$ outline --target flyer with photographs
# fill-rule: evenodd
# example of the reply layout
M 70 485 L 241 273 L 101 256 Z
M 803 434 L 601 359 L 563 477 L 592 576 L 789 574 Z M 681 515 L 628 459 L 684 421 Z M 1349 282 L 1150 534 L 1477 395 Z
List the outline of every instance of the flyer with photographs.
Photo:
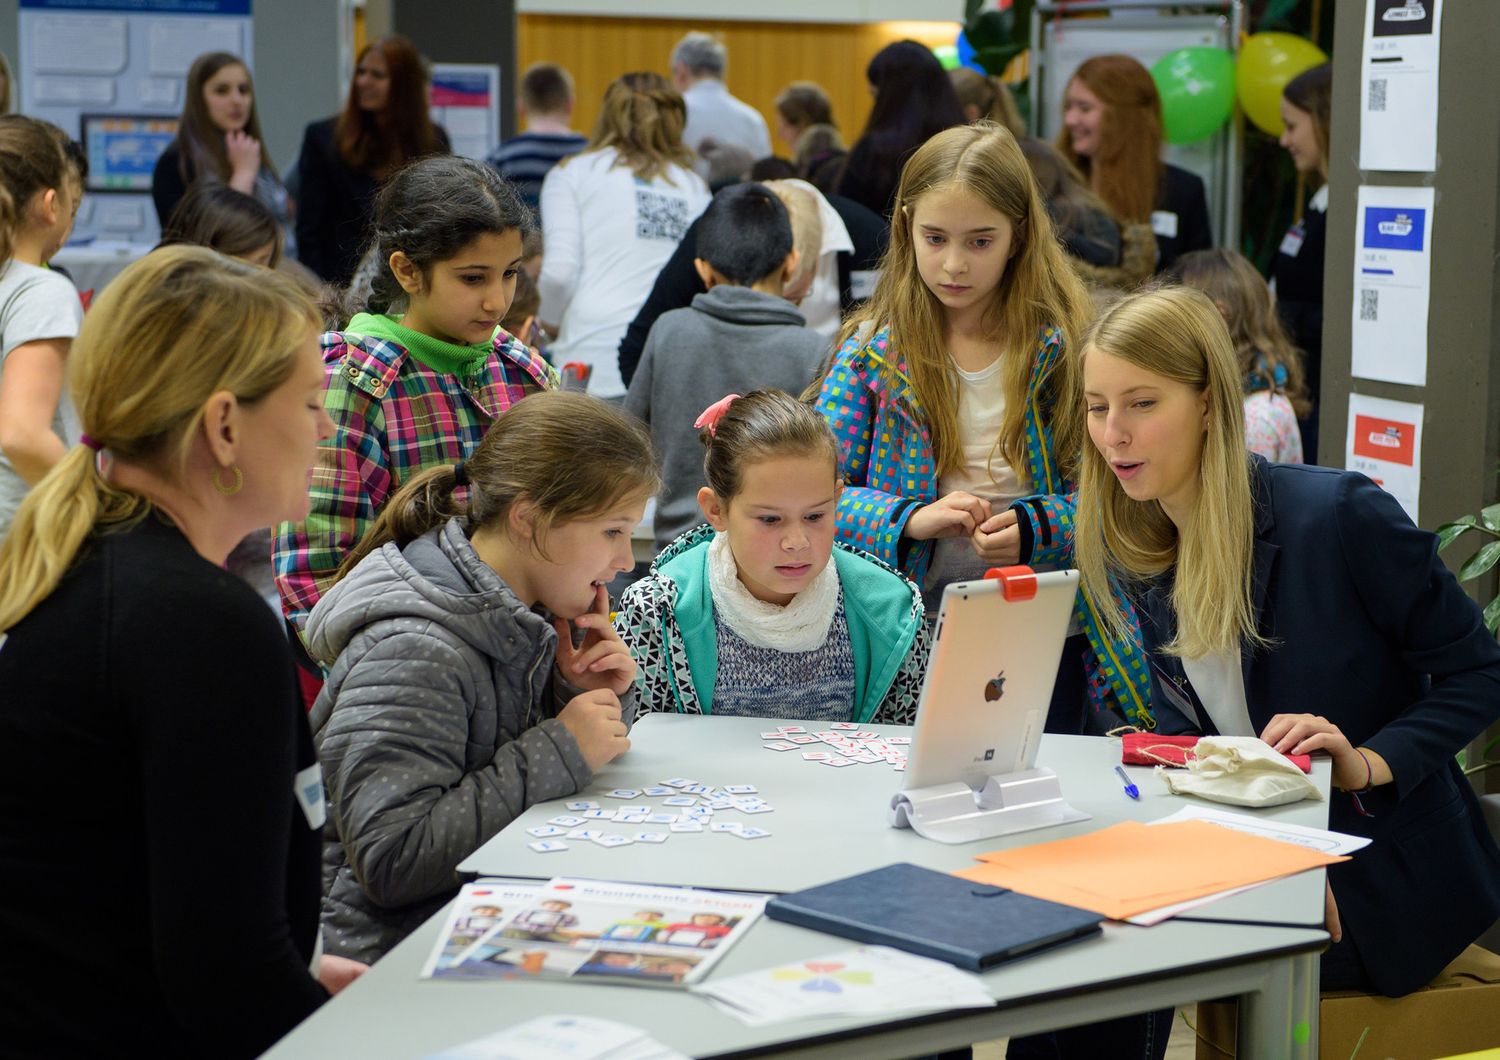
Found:
M 479 893 L 483 882 L 465 887 L 423 975 L 429 978 L 507 979 L 534 977 L 681 988 L 702 979 L 727 949 L 748 930 L 764 909 L 764 897 L 695 889 L 626 884 L 560 877 L 525 895 L 515 887 L 495 886 L 488 895 Z M 505 910 L 475 937 L 471 934 L 496 904 Z M 473 912 L 476 900 L 494 898 L 477 919 Z
M 480 879 L 463 886 L 454 904 L 434 950 L 423 969 L 421 978 L 444 977 L 457 959 L 494 928 L 529 904 L 542 885 L 536 882 L 525 883 L 490 879 Z

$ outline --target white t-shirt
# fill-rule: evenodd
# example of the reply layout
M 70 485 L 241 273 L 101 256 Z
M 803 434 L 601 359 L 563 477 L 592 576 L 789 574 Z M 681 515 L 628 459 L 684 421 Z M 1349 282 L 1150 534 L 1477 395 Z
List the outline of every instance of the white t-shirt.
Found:
M 12 260 L 0 272 L 0 378 L 3 378 L 4 365 L 15 348 L 33 341 L 51 339 L 72 340 L 78 333 L 83 314 L 78 292 L 70 281 L 60 273 Z M 9 460 L 0 451 L 0 539 L 8 531 L 11 520 L 30 487 L 14 469 Z M 52 429 L 67 447 L 77 443 L 81 430 L 72 402 L 64 388 L 52 419 Z
M 618 366 L 618 343 L 649 294 L 657 276 L 678 245 L 691 222 L 704 210 L 710 198 L 706 183 L 692 171 L 671 164 L 663 176 L 651 181 L 638 180 L 625 165 L 615 166 L 616 150 L 608 148 L 571 157 L 548 171 L 540 197 L 544 242 L 543 265 L 539 280 L 542 320 L 559 326 L 559 336 L 549 349 L 558 365 L 574 360 L 586 363 L 593 369 L 588 392 L 601 397 L 617 397 L 626 393 Z
M 997 356 L 989 366 L 975 373 L 956 367 L 959 380 L 958 424 L 964 461 L 959 468 L 938 478 L 938 498 L 959 490 L 990 501 L 993 514 L 1004 510 L 1014 501 L 1028 494 L 1027 486 L 996 446 L 1005 414 L 1005 398 L 1001 356 Z M 942 588 L 951 582 L 981 578 L 990 565 L 979 557 L 968 537 L 938 538 L 923 589 L 933 608 L 940 599 Z
M 1257 736 L 1249 715 L 1243 680 L 1241 655 L 1237 651 L 1212 654 L 1195 659 L 1182 659 L 1185 673 L 1200 701 L 1220 734 L 1227 736 Z

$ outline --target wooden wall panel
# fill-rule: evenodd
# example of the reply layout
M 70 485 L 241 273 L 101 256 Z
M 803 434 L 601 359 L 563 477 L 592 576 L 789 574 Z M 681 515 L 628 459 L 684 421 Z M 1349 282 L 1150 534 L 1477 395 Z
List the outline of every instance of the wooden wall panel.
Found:
M 830 96 L 836 121 L 848 142 L 854 140 L 865 125 L 871 102 L 864 71 L 871 57 L 888 43 L 907 37 L 929 44 L 952 43 L 958 29 L 955 22 L 892 22 L 865 24 L 779 23 L 630 18 L 594 18 L 521 13 L 518 17 L 518 72 L 537 61 L 551 61 L 568 69 L 576 81 L 577 101 L 573 127 L 590 133 L 605 89 L 616 76 L 635 70 L 654 70 L 669 76 L 670 51 L 686 32 L 697 29 L 719 35 L 729 49 L 728 87 L 733 94 L 761 111 L 772 134 L 774 151 L 786 157 L 791 147 L 775 139 L 774 97 L 792 80 L 810 80 L 819 83 Z

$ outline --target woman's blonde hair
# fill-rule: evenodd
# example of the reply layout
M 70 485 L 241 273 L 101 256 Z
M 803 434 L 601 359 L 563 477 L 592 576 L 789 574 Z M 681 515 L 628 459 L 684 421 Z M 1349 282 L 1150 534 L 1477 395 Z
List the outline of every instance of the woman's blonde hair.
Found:
M 1302 354 L 1294 345 L 1279 318 L 1269 286 L 1250 261 L 1234 249 L 1216 248 L 1184 253 L 1164 275 L 1167 279 L 1204 292 L 1218 307 L 1225 320 L 1247 394 L 1267 390 L 1285 395 L 1300 419 L 1310 414 L 1311 408 L 1303 371 Z
M 633 72 L 622 75 L 609 85 L 586 153 L 614 147 L 618 156 L 616 164 L 629 168 L 633 175 L 642 180 L 666 179 L 671 184 L 668 168 L 674 163 L 685 168 L 693 165 L 693 152 L 681 142 L 687 116 L 684 99 L 663 76 L 652 72 Z
M 1102 102 L 1105 113 L 1101 116 L 1099 146 L 1092 157 L 1078 156 L 1066 128 L 1060 133 L 1056 145 L 1066 158 L 1088 177 L 1094 191 L 1123 221 L 1149 222 L 1159 196 L 1165 169 L 1160 157 L 1163 139 L 1160 94 L 1147 68 L 1128 55 L 1103 55 L 1090 58 L 1080 65 L 1069 82 L 1078 81 Z
M 1075 558 L 1088 596 L 1114 635 L 1124 637 L 1127 628 L 1108 585 L 1111 576 L 1137 583 L 1176 567 L 1171 603 L 1177 617 L 1178 635 L 1162 650 L 1188 659 L 1267 644 L 1257 630 L 1251 592 L 1254 528 L 1249 459 L 1244 440 L 1240 375 L 1227 330 L 1215 304 L 1201 292 L 1185 287 L 1168 287 L 1132 294 L 1104 311 L 1082 343 L 1082 360 L 1108 354 L 1207 396 L 1207 428 L 1199 447 L 1198 498 L 1182 532 L 1156 501 L 1138 502 L 1127 496 L 1103 454 L 1093 444 L 1083 447 L 1075 520 Z M 1084 405 L 1081 385 L 1074 402 Z
M 514 503 L 525 498 L 535 505 L 533 545 L 544 558 L 546 533 L 557 525 L 602 515 L 628 496 L 655 493 L 661 484 L 648 433 L 637 419 L 596 398 L 575 392 L 545 391 L 525 396 L 494 422 L 462 466 L 464 482 L 460 484 L 455 464 L 433 466 L 410 479 L 388 500 L 377 519 L 338 569 L 340 579 L 371 553 L 393 541 L 400 548 L 458 515 L 467 517 L 470 529 L 503 527 Z M 468 487 L 467 502 L 455 496 L 461 484 Z
M 816 273 L 819 266 L 823 235 L 823 223 L 815 191 L 804 182 L 796 180 L 769 180 L 762 183 L 773 192 L 786 208 L 790 222 L 793 236 L 793 247 L 800 253 L 796 272 L 787 282 L 785 286 L 794 290 L 805 281 L 810 285 L 809 276 Z
M 321 320 L 311 299 L 291 277 L 225 257 L 207 248 L 181 245 L 158 249 L 126 268 L 96 299 L 69 351 L 69 384 L 84 432 L 118 459 L 151 466 L 169 478 L 183 473 L 208 400 L 216 392 L 229 391 L 243 404 L 253 404 L 287 381 Z M 26 496 L 0 549 L 0 632 L 16 624 L 54 590 L 92 531 L 133 522 L 150 506 L 145 496 L 113 486 L 98 470 L 95 451 L 77 443 Z
M 945 129 L 918 148 L 902 169 L 889 241 L 873 297 L 845 322 L 837 346 L 860 332 L 870 320 L 889 327 L 892 348 L 901 352 L 932 438 L 938 476 L 962 465 L 956 369 L 945 347 L 944 308 L 919 275 L 913 231 L 913 214 L 922 196 L 937 189 L 964 188 L 1012 224 L 1012 255 L 986 313 L 985 329 L 1002 344 L 1005 415 L 995 447 L 1013 467 L 1023 472 L 1027 466 L 1026 415 L 1032 400 L 1029 388 L 1040 336 L 1048 326 L 1060 329 L 1066 342 L 1073 342 L 1092 316 L 1087 290 L 1068 265 L 1025 158 L 1010 131 L 989 121 Z M 1082 438 L 1075 403 L 1065 400 L 1070 359 L 1063 355 L 1051 369 L 1039 399 L 1054 428 L 1053 452 L 1070 463 Z M 895 364 L 881 368 L 895 379 Z

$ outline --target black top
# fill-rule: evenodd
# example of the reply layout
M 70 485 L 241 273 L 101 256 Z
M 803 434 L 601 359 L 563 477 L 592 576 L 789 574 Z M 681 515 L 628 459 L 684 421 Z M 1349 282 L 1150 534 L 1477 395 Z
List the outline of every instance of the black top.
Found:
M 649 333 L 657 318 L 667 311 L 688 306 L 696 295 L 707 290 L 693 265 L 696 254 L 698 220 L 693 220 L 673 254 L 662 268 L 646 301 L 625 332 L 618 349 L 619 366 L 624 384 L 628 387 L 638 365 Z M 843 221 L 855 249 L 837 254 L 841 306 L 845 313 L 855 304 L 852 289 L 852 272 L 878 270 L 890 234 L 885 220 L 857 202 L 835 195 L 825 195 L 826 199 Z
M 876 134 L 859 137 L 845 159 L 837 186 L 838 194 L 861 204 L 888 222 L 892 211 L 902 169 L 906 161 L 920 144 L 897 143 L 887 136 Z
M 371 171 L 351 169 L 340 157 L 333 139 L 337 116 L 307 125 L 298 161 L 300 182 L 296 222 L 298 260 L 327 281 L 341 285 L 349 283 L 364 250 L 373 213 L 374 200 L 379 184 Z M 442 126 L 434 126 L 439 144 L 438 154 L 450 152 L 450 141 Z
M 1302 220 L 1288 230 L 1272 263 L 1272 275 L 1276 284 L 1277 307 L 1295 345 L 1303 351 L 1305 380 L 1314 408 L 1308 422 L 1302 423 L 1305 462 L 1312 463 L 1317 459 L 1317 417 L 1320 389 L 1323 318 L 1323 279 L 1327 232 L 1327 213 L 1309 205 Z
M 316 762 L 284 635 L 270 608 L 239 579 L 199 557 L 176 527 L 152 514 L 130 529 L 95 537 L 57 589 L 0 640 L 0 980 L 0 1056 L 255 1056 L 322 1004 L 327 995 L 309 972 L 320 907 L 319 835 L 293 797 L 294 775 Z
M 1157 217 L 1153 217 L 1152 227 L 1158 244 L 1158 269 L 1163 270 L 1171 266 L 1183 253 L 1210 248 L 1213 244 L 1205 187 L 1201 178 L 1187 170 L 1167 163 L 1164 168 L 1163 182 L 1156 206 Z
M 188 184 L 183 178 L 180 165 L 181 153 L 179 142 L 174 139 L 158 158 L 153 173 L 151 193 L 160 226 L 165 227 L 167 221 L 186 192 Z

